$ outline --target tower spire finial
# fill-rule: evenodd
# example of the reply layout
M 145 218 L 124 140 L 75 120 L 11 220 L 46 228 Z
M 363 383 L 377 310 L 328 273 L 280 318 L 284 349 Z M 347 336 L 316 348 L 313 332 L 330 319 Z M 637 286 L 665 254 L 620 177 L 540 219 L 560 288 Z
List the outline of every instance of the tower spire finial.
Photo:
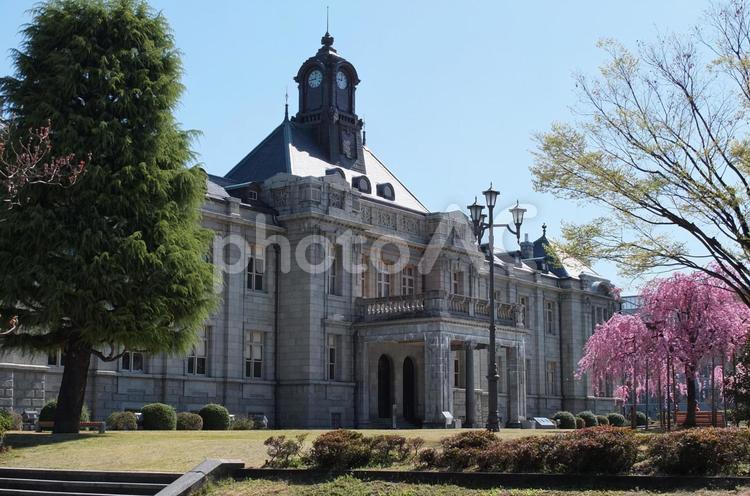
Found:
M 546 223 L 543 223 L 542 227 L 543 231 L 543 236 L 547 236 L 546 235 L 547 226 Z
M 329 6 L 326 6 L 326 30 L 325 35 L 321 38 L 321 42 L 323 46 L 330 47 L 333 45 L 334 39 L 329 32 Z
M 285 106 L 284 121 L 288 121 L 289 117 L 288 108 L 289 107 L 288 102 L 289 98 L 288 91 L 288 85 L 285 91 Z

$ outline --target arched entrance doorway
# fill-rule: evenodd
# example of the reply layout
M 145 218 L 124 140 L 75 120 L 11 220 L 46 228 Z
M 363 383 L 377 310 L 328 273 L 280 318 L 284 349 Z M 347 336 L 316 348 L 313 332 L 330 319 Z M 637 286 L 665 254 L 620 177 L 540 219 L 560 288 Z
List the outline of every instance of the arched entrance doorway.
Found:
M 410 357 L 406 357 L 403 363 L 403 413 L 404 417 L 407 421 L 414 422 L 416 419 L 416 375 L 414 362 Z
M 379 418 L 391 418 L 391 406 L 393 402 L 391 391 L 392 378 L 391 361 L 386 355 L 381 355 L 378 362 L 378 414 Z

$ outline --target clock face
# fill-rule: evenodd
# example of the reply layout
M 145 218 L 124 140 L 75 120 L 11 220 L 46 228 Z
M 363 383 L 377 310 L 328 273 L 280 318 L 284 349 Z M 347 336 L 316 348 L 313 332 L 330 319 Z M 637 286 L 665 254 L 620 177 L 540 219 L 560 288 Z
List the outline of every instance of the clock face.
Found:
M 345 73 L 341 71 L 338 71 L 336 76 L 336 80 L 338 88 L 342 90 L 346 89 L 348 85 L 348 81 L 347 77 Z
M 323 79 L 323 75 L 321 71 L 316 69 L 310 73 L 307 80 L 308 84 L 311 88 L 315 88 L 319 87 Z

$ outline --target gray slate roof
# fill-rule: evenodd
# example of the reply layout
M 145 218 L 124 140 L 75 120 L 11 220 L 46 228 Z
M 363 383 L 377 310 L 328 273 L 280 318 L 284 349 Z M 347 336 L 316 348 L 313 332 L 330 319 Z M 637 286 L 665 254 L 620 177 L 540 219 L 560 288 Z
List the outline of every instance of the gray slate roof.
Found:
M 222 179 L 237 184 L 255 181 L 263 181 L 279 173 L 286 173 L 303 177 L 324 177 L 327 170 L 338 166 L 327 161 L 323 153 L 309 134 L 293 122 L 286 120 L 276 128 L 232 169 Z M 427 209 L 375 155 L 368 148 L 364 147 L 366 174 L 372 185 L 372 193 L 363 196 L 385 203 L 419 212 L 428 213 Z M 395 199 L 391 201 L 377 196 L 377 184 L 390 183 L 394 189 Z M 349 185 L 353 177 L 361 176 L 361 173 L 340 166 Z

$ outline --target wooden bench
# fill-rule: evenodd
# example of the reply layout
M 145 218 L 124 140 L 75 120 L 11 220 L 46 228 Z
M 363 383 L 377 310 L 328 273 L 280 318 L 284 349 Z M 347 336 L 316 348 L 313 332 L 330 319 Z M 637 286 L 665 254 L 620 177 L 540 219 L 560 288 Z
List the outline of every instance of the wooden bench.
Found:
M 713 426 L 712 417 L 712 411 L 700 411 L 696 413 L 696 426 L 701 427 L 709 427 Z M 716 427 L 723 427 L 725 424 L 724 411 L 716 411 Z M 680 425 L 684 424 L 688 412 L 680 411 L 676 415 L 676 423 Z
M 82 428 L 97 428 L 99 433 L 106 433 L 106 422 L 102 421 L 88 421 L 86 422 L 80 422 L 79 427 Z M 53 429 L 54 425 L 54 421 L 38 421 L 37 426 L 37 430 L 40 431 L 43 429 Z

